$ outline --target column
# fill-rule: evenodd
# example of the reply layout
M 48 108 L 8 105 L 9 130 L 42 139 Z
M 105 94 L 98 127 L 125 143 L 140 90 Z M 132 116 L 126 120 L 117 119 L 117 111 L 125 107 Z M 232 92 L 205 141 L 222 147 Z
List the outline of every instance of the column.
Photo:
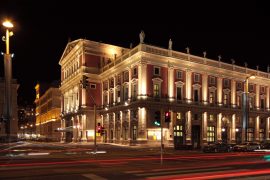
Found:
M 185 118 L 186 116 L 186 126 L 185 124 L 186 130 L 186 145 L 191 145 L 192 142 L 190 141 L 192 140 L 191 137 L 192 133 L 191 135 L 191 125 L 192 127 L 191 120 L 191 111 L 187 111 L 186 114 Z
M 120 140 L 122 143 L 123 137 L 123 111 L 120 111 Z
M 115 144 L 116 136 L 116 113 L 113 113 L 113 137 L 111 138 Z
M 208 104 L 208 74 L 203 74 L 202 77 L 202 98 L 203 104 Z
M 236 81 L 232 79 L 231 82 L 231 103 L 233 107 L 236 107 Z
M 168 69 L 168 91 L 169 101 L 174 101 L 174 71 L 173 66 L 169 66 Z
M 132 134 L 131 123 L 131 110 L 128 110 L 128 141 L 131 141 L 131 136 L 132 138 L 131 132 Z
M 87 130 L 86 123 L 86 115 L 83 115 L 80 117 L 81 119 L 82 124 L 81 122 L 82 136 L 82 141 L 86 142 L 87 140 L 86 134 Z
M 117 94 L 116 83 L 116 75 L 114 75 L 113 80 L 114 78 L 114 83 L 113 96 L 114 96 L 113 99 L 114 102 L 112 103 L 115 105 L 117 101 L 116 98 Z
M 132 84 L 131 79 L 132 81 L 132 72 L 131 68 L 128 69 L 129 75 L 129 84 L 127 85 L 129 85 L 128 89 L 128 93 L 129 101 L 131 101 L 132 91 Z
M 221 128 L 222 124 L 222 113 L 219 113 L 217 117 L 217 141 L 220 142 L 222 141 L 222 128 L 221 130 L 222 126 Z
M 61 130 L 65 129 L 66 128 L 65 123 L 65 119 L 61 119 Z M 61 132 L 61 143 L 64 143 L 65 141 L 65 132 Z
M 190 69 L 187 69 L 186 72 L 186 102 L 189 102 L 187 103 L 191 102 L 191 88 L 192 78 L 191 80 L 192 76 L 192 73 Z
M 144 108 L 139 108 L 138 113 L 138 136 L 137 140 L 141 141 L 145 141 L 147 140 L 146 127 L 146 120 L 147 114 L 145 113 L 147 113 L 145 108 L 143 107 Z
M 207 143 L 207 125 L 208 127 L 207 122 L 207 118 L 208 120 L 207 116 L 207 112 L 203 112 L 202 117 L 202 141 L 203 145 L 206 145 Z
M 255 132 L 254 137 L 255 135 L 255 141 L 259 142 L 259 131 L 260 127 L 259 129 L 260 125 L 260 116 L 257 116 L 255 120 Z
M 175 113 L 172 111 L 170 111 L 171 117 L 171 122 L 169 124 L 169 135 L 168 136 L 170 137 L 167 138 L 172 144 L 174 139 L 172 138 L 174 137 L 173 134 L 173 127 L 175 123 L 175 117 L 174 119 Z
M 234 113 L 232 116 L 232 120 L 231 124 L 232 122 L 231 127 L 231 135 L 230 139 L 231 143 L 235 143 L 236 141 L 236 129 L 235 131 L 236 127 L 235 128 L 236 124 L 236 116 Z
M 269 96 L 269 88 L 267 85 L 266 90 L 266 110 L 269 110 L 270 106 L 269 108 L 269 99 L 270 101 Z
M 269 142 L 270 141 L 269 134 L 269 129 L 270 121 L 270 117 L 267 117 L 266 122 L 266 126 L 265 137 L 267 142 Z
M 78 134 L 77 133 L 78 128 L 77 130 L 77 124 L 75 119 L 73 117 L 72 119 L 73 132 L 73 136 L 72 140 L 73 142 L 77 142 L 78 135 L 77 137 Z
M 146 93 L 147 95 L 147 81 L 146 83 L 147 79 L 147 65 L 146 63 L 141 61 L 138 66 L 138 99 L 143 99 L 147 98 Z
M 219 77 L 217 79 L 217 102 L 220 107 L 222 104 L 222 79 L 223 78 Z
M 255 105 L 256 109 L 260 109 L 260 104 L 259 106 L 260 98 L 260 87 L 257 83 L 256 85 L 256 96 Z
M 83 89 L 81 89 L 82 95 L 81 97 L 82 101 L 81 103 L 82 107 L 86 107 L 86 89 L 81 88 Z

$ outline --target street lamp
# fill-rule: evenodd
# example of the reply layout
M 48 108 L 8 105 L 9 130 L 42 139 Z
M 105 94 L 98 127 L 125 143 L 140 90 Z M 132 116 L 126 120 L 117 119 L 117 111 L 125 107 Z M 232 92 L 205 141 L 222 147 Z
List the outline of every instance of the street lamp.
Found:
M 11 139 L 10 135 L 11 133 L 11 131 L 10 133 L 12 116 L 11 97 L 11 89 L 12 71 L 12 63 L 11 59 L 12 57 L 9 51 L 9 46 L 10 42 L 9 39 L 13 34 L 13 32 L 9 30 L 12 28 L 13 28 L 13 24 L 9 21 L 5 21 L 1 24 L 6 28 L 6 36 L 3 36 L 2 39 L 6 44 L 6 52 L 4 55 L 4 61 L 5 79 L 5 106 L 4 115 L 6 134 L 6 139 L 9 143 Z
M 245 90 L 244 88 L 243 98 L 243 102 L 242 100 L 243 108 L 242 106 L 243 110 L 242 119 L 243 127 L 241 128 L 243 128 L 242 133 L 243 139 L 242 137 L 242 142 L 248 141 L 248 119 L 249 121 L 248 113 L 249 109 L 247 108 L 249 107 L 248 104 L 248 92 L 249 94 L 248 87 L 248 81 L 249 79 L 253 79 L 257 78 L 253 75 L 251 75 L 247 77 L 246 78 L 244 82 L 246 86 Z

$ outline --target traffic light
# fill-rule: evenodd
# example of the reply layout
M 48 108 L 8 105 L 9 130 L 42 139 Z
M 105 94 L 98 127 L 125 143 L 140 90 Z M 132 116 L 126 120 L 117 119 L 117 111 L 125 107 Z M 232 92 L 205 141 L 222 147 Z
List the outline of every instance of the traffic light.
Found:
M 100 123 L 98 123 L 97 128 L 97 133 L 101 133 L 102 128 Z
M 87 82 L 88 77 L 84 75 L 83 74 L 83 78 L 81 84 L 82 82 L 82 88 L 85 89 L 86 89 L 88 85 L 88 80 Z
M 155 111 L 155 119 L 154 124 L 158 126 L 160 126 L 161 125 L 160 120 L 161 122 L 160 111 Z
M 165 114 L 165 122 L 170 122 L 171 120 L 171 116 L 169 111 L 166 111 Z

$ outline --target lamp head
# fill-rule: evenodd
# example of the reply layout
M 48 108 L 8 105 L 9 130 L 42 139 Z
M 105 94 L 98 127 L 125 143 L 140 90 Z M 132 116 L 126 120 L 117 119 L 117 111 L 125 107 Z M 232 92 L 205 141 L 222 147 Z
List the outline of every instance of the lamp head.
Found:
M 7 28 L 13 28 L 14 27 L 13 24 L 9 21 L 7 20 L 5 21 L 1 24 Z
M 251 79 L 255 79 L 257 77 L 253 75 L 252 75 L 248 78 Z

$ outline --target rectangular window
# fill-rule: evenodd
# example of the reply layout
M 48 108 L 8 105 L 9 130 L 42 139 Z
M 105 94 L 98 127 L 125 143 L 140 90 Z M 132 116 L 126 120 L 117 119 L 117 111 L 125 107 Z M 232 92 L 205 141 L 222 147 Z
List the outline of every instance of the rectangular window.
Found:
M 209 95 L 209 103 L 214 103 L 214 92 L 210 92 Z
M 214 115 L 212 114 L 209 115 L 209 120 L 212 121 L 214 121 Z
M 253 108 L 254 100 L 253 101 L 254 98 L 253 97 L 249 97 L 249 108 L 252 109 Z
M 242 89 L 242 83 L 241 82 L 237 82 L 237 89 Z
M 195 89 L 194 92 L 194 102 L 198 102 L 199 100 L 199 93 L 197 89 Z
M 208 126 L 207 129 L 207 142 L 214 142 L 215 140 L 215 127 L 213 126 Z
M 238 94 L 237 99 L 237 106 L 240 107 L 241 103 L 241 98 Z
M 228 103 L 228 95 L 226 94 L 224 94 L 224 105 L 227 105 Z
M 117 102 L 119 103 L 121 100 L 121 93 L 119 88 L 117 91 Z
M 177 78 L 178 79 L 182 79 L 182 71 L 177 70 L 179 71 L 176 72 Z
M 110 80 L 110 87 L 113 88 L 114 86 L 114 79 L 112 77 Z
M 198 114 L 194 114 L 194 120 L 198 120 Z
M 264 110 L 264 99 L 261 99 L 260 102 L 262 110 L 263 108 Z
M 181 87 L 177 87 L 177 100 L 182 100 L 182 88 Z
M 133 76 L 136 76 L 137 74 L 137 70 L 136 66 L 133 70 Z
M 102 104 L 107 105 L 108 104 L 107 93 L 104 95 L 104 103 Z
M 113 98 L 114 93 L 112 91 L 110 94 L 110 104 L 113 104 L 114 102 L 114 96 Z
M 129 72 L 127 71 L 125 72 L 124 73 L 124 81 L 127 82 L 129 81 Z
M 261 89 L 261 93 L 265 93 L 265 87 L 262 86 Z
M 211 76 L 210 75 L 210 80 L 209 84 L 214 85 L 215 85 L 215 77 Z
M 90 89 L 96 89 L 96 84 L 94 84 L 90 83 Z
M 137 84 L 133 84 L 132 89 L 132 93 L 133 99 L 137 97 Z
M 254 85 L 253 84 L 249 84 L 249 91 L 252 92 L 254 91 Z
M 121 83 L 121 75 L 118 75 L 117 78 L 117 84 L 120 85 Z
M 159 84 L 154 84 L 154 97 L 160 97 L 159 91 L 160 87 L 159 89 Z
M 194 82 L 200 82 L 200 74 L 196 74 L 195 72 L 194 77 Z
M 224 79 L 224 87 L 228 88 L 229 86 L 229 80 L 228 79 Z
M 124 101 L 128 100 L 128 87 L 126 86 L 124 86 Z
M 154 75 L 156 75 L 160 76 L 160 67 L 154 67 Z

